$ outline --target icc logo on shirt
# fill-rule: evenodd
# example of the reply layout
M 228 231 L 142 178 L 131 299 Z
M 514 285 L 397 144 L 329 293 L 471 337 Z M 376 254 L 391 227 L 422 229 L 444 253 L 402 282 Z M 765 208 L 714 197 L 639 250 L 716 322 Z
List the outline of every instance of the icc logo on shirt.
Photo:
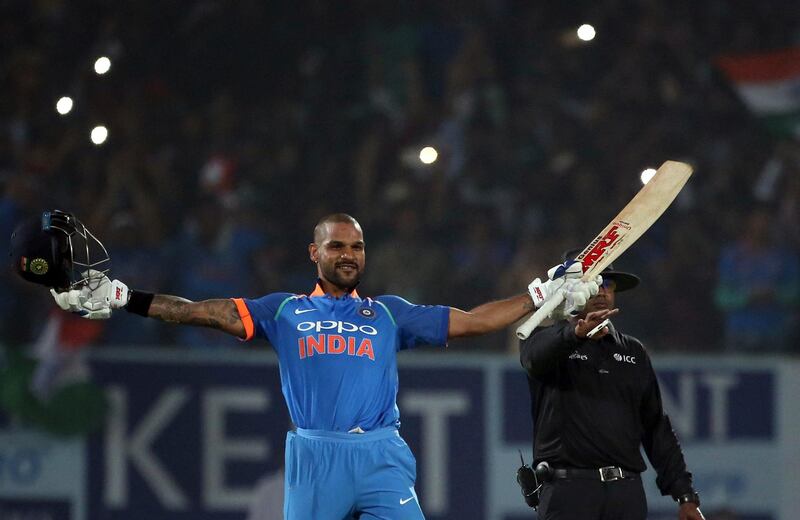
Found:
M 632 364 L 636 364 L 636 360 L 635 356 L 625 355 L 623 355 L 619 353 L 615 353 L 613 356 L 616 361 L 621 362 L 625 361 L 624 362 Z

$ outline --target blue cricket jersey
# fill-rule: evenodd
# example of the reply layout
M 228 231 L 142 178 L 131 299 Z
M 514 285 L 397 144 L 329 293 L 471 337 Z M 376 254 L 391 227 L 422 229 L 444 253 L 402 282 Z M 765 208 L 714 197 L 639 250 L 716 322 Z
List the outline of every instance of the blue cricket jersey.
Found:
M 399 412 L 396 402 L 398 383 L 396 354 L 399 350 L 425 344 L 446 345 L 449 322 L 449 306 L 414 305 L 399 297 L 390 295 L 361 299 L 355 291 L 340 298 L 326 295 L 319 284 L 311 295 L 273 293 L 257 299 L 235 299 L 249 339 L 256 335 L 268 339 L 278 353 L 282 389 L 292 420 L 297 427 L 306 429 L 345 432 L 358 428 L 367 431 L 389 426 L 399 427 Z

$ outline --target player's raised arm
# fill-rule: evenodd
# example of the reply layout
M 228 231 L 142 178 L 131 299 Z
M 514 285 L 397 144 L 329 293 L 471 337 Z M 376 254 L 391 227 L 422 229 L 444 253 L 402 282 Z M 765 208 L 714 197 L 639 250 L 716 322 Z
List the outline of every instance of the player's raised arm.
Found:
M 239 312 L 239 301 L 224 299 L 195 302 L 180 297 L 129 290 L 120 280 L 110 280 L 107 275 L 110 270 L 110 258 L 105 247 L 74 214 L 58 210 L 50 210 L 21 222 L 12 233 L 10 248 L 13 268 L 26 281 L 50 287 L 50 291 L 59 307 L 88 319 L 108 319 L 114 310 L 124 308 L 129 312 L 169 322 L 213 328 L 241 338 L 248 338 L 247 330 Z
M 469 311 L 465 311 L 451 307 L 449 317 L 448 337 L 452 338 L 479 335 L 498 330 L 510 325 L 531 312 L 535 309 L 534 302 L 529 294 L 522 294 L 507 299 L 489 302 L 481 305 Z
M 109 280 L 103 273 L 90 271 L 90 283 L 82 288 L 62 292 L 50 291 L 56 302 L 62 309 L 76 313 L 88 319 L 105 319 L 110 317 L 112 311 L 123 308 L 129 312 L 171 323 L 200 326 L 216 329 L 241 338 L 246 338 L 246 331 L 235 302 L 230 299 L 216 299 L 194 302 L 182 297 L 129 290 L 127 286 L 118 280 Z
M 232 299 L 216 299 L 194 302 L 175 296 L 156 294 L 153 298 L 146 316 L 168 322 L 200 326 L 217 329 L 240 338 L 246 338 L 246 332 L 236 305 Z
M 582 308 L 590 297 L 597 293 L 600 280 L 581 281 L 582 269 L 580 262 L 566 262 L 551 268 L 548 272 L 548 279 L 543 282 L 537 277 L 528 287 L 528 293 L 501 300 L 485 303 L 469 311 L 451 308 L 448 334 L 449 338 L 479 335 L 503 329 L 540 307 L 554 294 L 562 290 L 565 294 L 564 302 L 552 312 L 561 316 Z

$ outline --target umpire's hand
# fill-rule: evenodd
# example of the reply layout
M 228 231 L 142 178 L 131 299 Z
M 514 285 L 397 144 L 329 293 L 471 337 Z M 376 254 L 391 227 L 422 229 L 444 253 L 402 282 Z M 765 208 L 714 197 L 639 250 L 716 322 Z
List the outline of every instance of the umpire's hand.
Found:
M 590 312 L 583 318 L 577 320 L 575 327 L 575 335 L 579 338 L 583 339 L 587 337 L 587 334 L 604 320 L 612 317 L 620 311 L 616 309 L 606 309 Z M 608 327 L 602 327 L 604 328 L 590 338 L 595 341 L 606 335 L 609 331 Z
M 681 505 L 679 509 L 678 516 L 679 520 L 705 520 L 705 518 L 697 505 L 691 502 L 688 502 Z

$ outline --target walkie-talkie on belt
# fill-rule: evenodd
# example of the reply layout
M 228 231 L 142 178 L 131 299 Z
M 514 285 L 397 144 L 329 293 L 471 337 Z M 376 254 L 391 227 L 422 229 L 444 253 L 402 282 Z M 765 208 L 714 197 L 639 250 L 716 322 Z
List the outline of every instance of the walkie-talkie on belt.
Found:
M 521 450 L 520 451 L 521 466 L 517 471 L 517 481 L 521 488 L 521 491 L 527 505 L 532 508 L 536 509 L 539 504 L 539 497 L 542 486 L 545 482 L 549 481 L 552 475 L 552 470 L 546 461 L 539 463 L 534 470 L 525 463 Z

